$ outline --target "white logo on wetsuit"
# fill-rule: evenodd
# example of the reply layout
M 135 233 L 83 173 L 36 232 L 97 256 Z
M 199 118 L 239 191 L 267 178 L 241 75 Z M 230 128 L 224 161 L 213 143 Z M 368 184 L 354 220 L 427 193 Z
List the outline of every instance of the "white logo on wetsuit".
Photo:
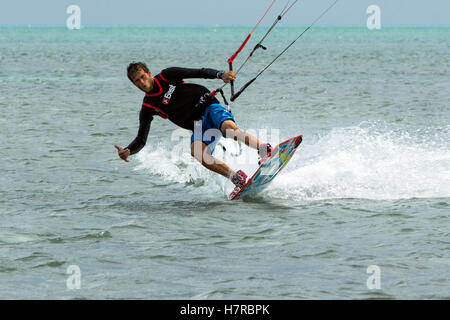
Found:
M 166 105 L 168 105 L 170 101 L 172 95 L 176 88 L 177 87 L 173 85 L 169 85 L 169 89 L 168 90 L 164 96 L 163 100 L 162 98 L 162 103 Z
M 210 94 L 208 93 L 206 93 L 200 97 L 199 102 L 194 106 L 197 107 L 198 107 L 204 104 L 210 96 Z

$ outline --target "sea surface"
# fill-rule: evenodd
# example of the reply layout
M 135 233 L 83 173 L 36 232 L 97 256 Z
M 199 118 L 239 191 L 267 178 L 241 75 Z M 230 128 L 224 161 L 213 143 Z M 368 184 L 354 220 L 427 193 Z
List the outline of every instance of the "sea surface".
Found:
M 240 127 L 274 144 L 303 133 L 303 142 L 291 161 L 267 189 L 256 196 L 235 201 L 226 199 L 233 185 L 191 159 L 189 151 L 190 133 L 161 118 L 154 118 L 146 147 L 127 163 L 118 158 L 114 144 L 126 147 L 138 133 L 138 117 L 143 94 L 128 81 L 125 68 L 132 61 L 146 61 L 154 75 L 170 66 L 227 69 L 226 59 L 237 49 L 252 27 L 85 27 L 77 31 L 61 27 L 0 27 L 0 143 L 1 147 L 0 204 L 0 299 L 450 299 L 450 28 L 388 27 L 373 31 L 356 27 L 312 27 L 230 106 Z M 304 27 L 279 27 L 263 42 L 267 49 L 257 51 L 235 80 L 237 89 L 254 76 L 303 31 Z M 239 148 L 235 142 L 223 139 L 227 152 L 218 147 L 215 154 L 236 170 L 241 169 L 250 174 L 257 169 L 256 151 L 244 147 L 241 156 L 233 157 Z M 259 27 L 234 63 L 238 68 L 268 27 Z M 222 84 L 219 80 L 187 79 L 214 89 Z M 229 98 L 229 86 L 223 88 Z

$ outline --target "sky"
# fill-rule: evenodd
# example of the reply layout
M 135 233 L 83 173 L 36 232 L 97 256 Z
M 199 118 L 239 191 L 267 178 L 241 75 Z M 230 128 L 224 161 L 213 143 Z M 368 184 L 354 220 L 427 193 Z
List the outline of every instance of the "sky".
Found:
M 0 9 L 0 25 L 66 25 L 66 21 L 70 15 L 66 11 L 71 4 L 80 7 L 81 26 L 108 25 L 191 26 L 203 25 L 224 26 L 253 26 L 273 0 L 120 0 L 1 0 Z M 369 15 L 365 12 L 370 5 L 379 5 L 381 22 L 385 26 L 409 26 L 413 25 L 424 26 L 450 26 L 450 0 L 339 0 L 338 4 L 325 16 L 316 25 L 349 26 L 365 26 Z M 306 25 L 310 23 L 335 0 L 300 0 L 283 20 L 281 24 L 289 26 Z M 271 12 L 273 17 L 281 11 L 288 0 L 277 0 Z M 269 25 L 273 22 L 273 18 L 262 21 L 262 25 Z

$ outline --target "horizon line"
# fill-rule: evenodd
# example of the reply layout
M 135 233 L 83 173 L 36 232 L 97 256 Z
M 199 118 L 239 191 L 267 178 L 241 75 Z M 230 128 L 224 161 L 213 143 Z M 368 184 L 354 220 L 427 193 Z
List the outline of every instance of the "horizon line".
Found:
M 145 28 L 160 27 L 175 28 L 242 28 L 253 27 L 250 25 L 215 25 L 211 24 L 197 25 L 193 24 L 181 25 L 161 25 L 157 24 L 153 25 L 145 25 L 123 24 L 87 24 L 81 26 L 81 29 L 86 28 L 104 27 L 117 28 L 139 28 L 137 27 Z M 24 27 L 33 28 L 44 27 L 67 28 L 66 24 L 0 24 L 0 27 Z M 428 27 L 432 28 L 439 27 L 450 27 L 450 24 L 437 25 L 429 24 L 393 24 L 389 25 L 382 25 L 382 28 L 393 28 L 391 27 L 399 28 L 403 27 L 407 28 L 420 27 Z M 325 25 L 317 25 L 314 27 L 331 28 L 367 28 L 367 26 L 363 24 L 334 25 L 330 24 L 327 24 Z M 309 25 L 303 24 L 305 25 L 300 24 L 296 25 L 287 25 L 279 26 L 279 28 L 306 27 Z M 265 26 L 269 28 L 269 25 Z

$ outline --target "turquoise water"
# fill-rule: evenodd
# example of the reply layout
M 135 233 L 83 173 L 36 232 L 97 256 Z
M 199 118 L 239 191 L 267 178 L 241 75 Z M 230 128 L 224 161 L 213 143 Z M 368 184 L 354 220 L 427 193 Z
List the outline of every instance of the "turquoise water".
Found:
M 287 167 L 261 195 L 234 202 L 226 200 L 232 184 L 206 170 L 189 157 L 189 133 L 160 118 L 154 120 L 146 147 L 127 164 L 119 159 L 113 145 L 126 146 L 136 135 L 142 94 L 126 79 L 125 68 L 131 60 L 144 60 L 155 74 L 168 66 L 227 68 L 226 60 L 237 48 L 251 28 L 150 28 L 101 27 L 85 29 L 0 27 L 0 141 L 2 148 L 2 174 L 0 178 L 0 299 L 414 299 L 450 299 L 450 89 L 450 28 L 384 28 L 376 32 L 361 28 L 312 28 L 231 106 L 239 126 L 274 144 L 301 133 L 304 141 Z M 277 28 L 265 43 L 269 50 L 258 51 L 238 76 L 237 88 L 250 79 L 303 30 L 302 28 Z M 256 170 L 257 154 L 247 148 L 238 159 L 217 150 L 216 156 L 249 173 Z M 367 268 L 372 265 L 380 267 L 380 289 L 367 288 Z M 69 289 L 67 268 L 76 264 L 81 272 L 80 289 Z M 266 29 L 260 28 L 234 64 L 238 67 Z M 194 80 L 213 89 L 221 84 L 216 80 Z M 230 151 L 237 147 L 233 142 L 224 141 Z

